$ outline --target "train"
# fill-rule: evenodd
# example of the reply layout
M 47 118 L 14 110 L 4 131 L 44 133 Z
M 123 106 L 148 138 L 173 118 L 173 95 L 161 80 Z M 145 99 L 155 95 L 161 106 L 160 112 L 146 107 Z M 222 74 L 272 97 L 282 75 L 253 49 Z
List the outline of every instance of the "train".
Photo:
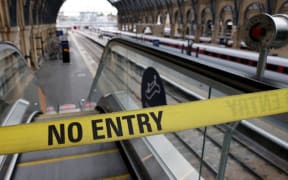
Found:
M 199 41 L 203 43 L 192 43 L 191 52 L 198 55 L 205 55 L 215 59 L 216 60 L 221 60 L 238 63 L 244 65 L 252 67 L 257 67 L 257 65 L 259 54 L 255 52 L 247 50 L 239 49 L 240 50 L 230 48 L 223 45 L 209 45 L 211 38 L 207 37 L 201 37 Z M 153 43 L 157 42 L 157 45 L 162 46 L 160 45 L 173 48 L 182 51 L 186 49 L 189 44 L 188 40 L 171 39 L 162 37 L 158 37 L 149 35 L 139 34 L 114 30 L 115 31 L 101 31 L 102 34 L 106 36 L 111 38 L 116 37 L 128 37 L 144 41 Z M 288 59 L 283 57 L 273 56 L 268 56 L 266 69 L 273 72 L 288 75 Z M 242 45 L 245 46 L 245 44 Z

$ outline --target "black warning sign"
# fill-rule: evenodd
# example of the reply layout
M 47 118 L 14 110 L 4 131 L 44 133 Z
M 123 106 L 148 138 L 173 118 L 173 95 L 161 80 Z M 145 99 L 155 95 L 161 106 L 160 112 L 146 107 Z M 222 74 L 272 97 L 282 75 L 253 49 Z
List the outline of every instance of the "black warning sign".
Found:
M 142 101 L 142 105 L 144 108 L 147 107 L 152 107 L 156 106 L 165 105 L 167 104 L 166 98 L 166 94 L 163 86 L 161 78 L 158 73 L 154 68 L 150 67 L 145 70 L 142 78 L 141 95 Z

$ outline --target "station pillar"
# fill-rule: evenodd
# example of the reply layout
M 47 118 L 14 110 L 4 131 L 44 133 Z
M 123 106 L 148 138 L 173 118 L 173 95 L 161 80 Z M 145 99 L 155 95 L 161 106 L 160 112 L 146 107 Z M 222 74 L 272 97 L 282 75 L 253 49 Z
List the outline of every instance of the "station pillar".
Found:
M 195 35 L 195 42 L 198 42 L 196 43 L 200 42 L 200 38 L 201 28 L 201 24 L 197 24 Z
M 174 38 L 175 36 L 175 26 L 176 28 L 175 24 L 171 24 L 170 31 L 170 38 Z
M 238 48 L 238 49 L 240 48 L 241 38 L 241 34 L 240 27 L 236 26 L 233 26 L 232 29 L 232 36 L 233 44 L 233 48 Z
M 212 25 L 211 30 L 212 35 L 211 39 L 211 43 L 217 44 L 218 43 L 217 40 L 217 33 L 218 35 L 216 28 L 216 26 L 214 25 Z

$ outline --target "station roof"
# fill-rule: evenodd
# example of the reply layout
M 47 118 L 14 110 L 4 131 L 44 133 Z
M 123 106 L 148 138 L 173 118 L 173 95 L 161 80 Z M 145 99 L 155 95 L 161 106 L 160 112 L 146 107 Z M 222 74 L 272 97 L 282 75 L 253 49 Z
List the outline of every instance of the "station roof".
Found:
M 23 3 L 24 7 L 25 24 L 28 25 L 32 23 L 30 17 L 30 13 L 32 10 L 33 18 L 33 24 L 44 24 L 55 23 L 60 9 L 63 4 L 66 0 L 27 0 Z M 118 12 L 122 14 L 146 10 L 157 9 L 164 7 L 168 7 L 177 1 L 175 0 L 106 0 L 111 4 L 118 10 Z M 10 22 L 12 26 L 17 25 L 17 0 L 10 0 L 8 1 L 10 16 Z M 176 0 L 179 1 L 185 1 L 183 0 Z
M 27 1 L 23 1 L 23 7 L 25 24 L 27 25 L 36 24 L 46 24 L 55 23 L 60 9 L 65 0 L 25 0 Z M 17 0 L 9 0 L 8 2 L 10 22 L 10 25 L 13 26 L 17 24 Z M 32 11 L 32 14 L 33 22 L 30 15 Z
M 167 6 L 171 6 L 174 2 L 176 0 L 107 0 L 121 13 L 126 12 L 130 12 L 146 10 L 153 9 L 158 9 Z

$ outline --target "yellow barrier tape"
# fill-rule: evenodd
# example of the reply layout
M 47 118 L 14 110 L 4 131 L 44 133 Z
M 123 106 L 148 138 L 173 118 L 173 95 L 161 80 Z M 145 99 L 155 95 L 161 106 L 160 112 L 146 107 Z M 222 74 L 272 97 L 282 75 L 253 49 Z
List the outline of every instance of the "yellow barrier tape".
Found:
M 6 154 L 44 150 L 98 143 L 108 142 L 170 132 L 225 123 L 245 119 L 249 119 L 264 116 L 288 112 L 288 89 L 280 89 L 282 90 L 267 91 L 263 92 L 232 96 L 188 103 L 150 108 L 139 110 L 115 113 L 81 117 L 55 121 L 35 123 L 3 127 L 0 128 L 0 154 Z

